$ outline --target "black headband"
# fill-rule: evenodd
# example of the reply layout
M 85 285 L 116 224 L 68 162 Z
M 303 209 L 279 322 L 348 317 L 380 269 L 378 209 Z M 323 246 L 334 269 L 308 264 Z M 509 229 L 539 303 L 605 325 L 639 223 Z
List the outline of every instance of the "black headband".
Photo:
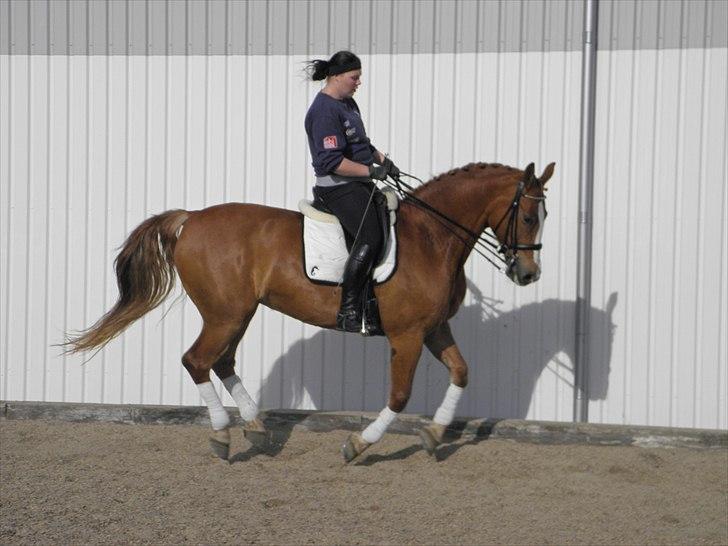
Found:
M 336 75 L 350 71 L 361 69 L 361 64 L 358 59 L 341 65 L 333 66 L 329 66 L 327 73 L 328 76 Z

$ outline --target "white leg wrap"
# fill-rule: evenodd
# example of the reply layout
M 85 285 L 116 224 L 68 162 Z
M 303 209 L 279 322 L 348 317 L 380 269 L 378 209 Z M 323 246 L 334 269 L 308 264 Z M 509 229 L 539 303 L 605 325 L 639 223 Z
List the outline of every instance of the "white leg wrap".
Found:
M 239 376 L 233 375 L 222 381 L 225 387 L 237 405 L 241 416 L 246 421 L 250 421 L 256 418 L 258 412 L 258 408 L 256 404 L 245 389 Z
M 444 399 L 441 405 L 436 412 L 433 419 L 435 423 L 446 426 L 450 425 L 454 418 L 457 405 L 464 389 L 451 383 L 448 388 Z
M 210 382 L 206 382 L 197 385 L 201 396 L 205 402 L 208 408 L 212 427 L 215 430 L 221 430 L 227 428 L 230 422 L 229 417 L 212 383 Z
M 362 438 L 370 444 L 379 441 L 388 428 L 396 419 L 398 414 L 394 412 L 387 407 L 385 407 L 380 413 L 376 420 L 369 425 L 362 433 Z

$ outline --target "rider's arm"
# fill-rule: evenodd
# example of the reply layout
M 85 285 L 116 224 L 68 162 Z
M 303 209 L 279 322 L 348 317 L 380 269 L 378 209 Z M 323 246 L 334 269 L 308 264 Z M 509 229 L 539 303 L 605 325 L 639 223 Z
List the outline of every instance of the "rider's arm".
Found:
M 348 159 L 343 155 L 347 145 L 347 139 L 342 124 L 335 111 L 324 111 L 309 112 L 310 116 L 307 116 L 307 131 L 309 135 L 312 154 L 317 172 L 323 171 L 349 177 L 366 178 L 370 176 L 370 169 L 369 165 Z M 374 161 L 380 164 L 385 158 L 380 152 L 370 145 Z
M 380 165 L 384 163 L 385 157 L 383 153 L 378 150 L 374 149 L 373 151 L 373 155 L 375 163 L 380 164 Z
M 335 170 L 333 172 L 341 176 L 360 177 L 369 177 L 369 166 L 344 158 Z
M 343 154 L 346 147 L 346 138 L 341 125 L 336 117 L 328 112 L 317 112 L 307 118 L 307 129 L 315 171 L 321 176 L 325 173 L 337 172 L 341 164 L 345 159 Z

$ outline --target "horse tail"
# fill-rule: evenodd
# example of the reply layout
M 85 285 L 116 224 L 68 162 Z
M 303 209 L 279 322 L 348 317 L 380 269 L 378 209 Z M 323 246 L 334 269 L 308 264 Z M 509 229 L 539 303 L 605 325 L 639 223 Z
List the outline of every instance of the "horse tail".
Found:
M 75 353 L 101 348 L 124 331 L 127 327 L 163 302 L 174 287 L 175 279 L 174 249 L 177 239 L 177 232 L 191 214 L 183 210 L 171 210 L 147 219 L 132 232 L 124 243 L 114 262 L 119 293 L 117 303 L 92 326 L 74 336 L 68 336 L 66 342 L 62 345 L 67 353 Z

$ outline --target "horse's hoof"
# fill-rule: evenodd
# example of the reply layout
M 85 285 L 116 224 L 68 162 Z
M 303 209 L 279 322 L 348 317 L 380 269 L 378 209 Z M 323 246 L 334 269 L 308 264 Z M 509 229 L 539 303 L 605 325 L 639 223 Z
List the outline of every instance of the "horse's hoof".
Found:
M 269 443 L 269 433 L 265 431 L 261 431 L 249 430 L 244 429 L 244 437 L 255 447 L 262 450 L 267 450 Z
M 270 443 L 270 433 L 266 430 L 262 421 L 256 418 L 256 419 L 249 421 L 243 428 L 244 437 L 255 447 L 259 449 L 266 450 Z
M 421 429 L 419 433 L 422 443 L 422 445 L 429 455 L 433 455 L 436 449 L 441 443 L 446 427 L 437 423 L 433 423 Z
M 371 444 L 363 440 L 359 434 L 353 433 L 348 437 L 346 443 L 341 447 L 341 452 L 347 464 L 353 460 L 366 450 Z
M 230 448 L 230 433 L 228 429 L 222 429 L 224 430 L 213 431 L 213 434 L 209 437 L 209 442 L 211 449 L 216 456 L 223 460 L 228 460 Z

